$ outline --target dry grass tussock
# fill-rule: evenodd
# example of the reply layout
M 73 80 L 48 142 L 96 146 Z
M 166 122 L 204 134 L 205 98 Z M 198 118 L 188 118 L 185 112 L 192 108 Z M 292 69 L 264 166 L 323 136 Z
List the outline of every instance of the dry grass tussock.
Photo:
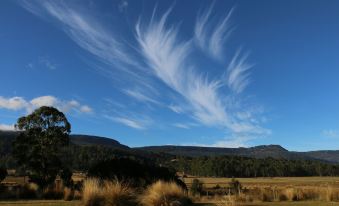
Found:
M 169 182 L 157 181 L 157 182 L 148 187 L 144 194 L 140 196 L 140 201 L 142 205 L 147 206 L 184 206 L 188 205 L 192 202 L 191 201 L 185 194 L 184 190 L 174 182 Z
M 82 201 L 84 206 L 133 206 L 137 205 L 135 199 L 136 201 L 136 196 L 134 191 L 129 187 L 117 181 L 101 181 L 97 179 L 88 179 L 84 181 L 82 197 Z
M 237 201 L 235 196 L 227 195 L 226 195 L 222 197 L 217 201 L 216 200 L 216 205 L 219 206 L 235 206 Z
M 300 201 L 335 202 L 339 202 L 339 188 L 331 186 L 323 186 L 319 187 L 315 186 L 300 186 L 296 187 L 290 186 L 285 186 L 279 187 L 278 185 L 273 187 L 258 187 L 247 190 L 238 195 L 227 195 L 223 196 L 215 195 L 208 199 L 208 202 L 212 202 L 219 206 L 227 206 L 242 205 L 246 202 L 289 202 Z
M 288 201 L 339 201 L 339 188 L 334 187 L 330 186 L 323 187 L 309 186 L 301 186 L 297 187 L 274 187 L 256 188 L 244 194 L 250 197 L 250 199 L 257 201 L 269 202 Z

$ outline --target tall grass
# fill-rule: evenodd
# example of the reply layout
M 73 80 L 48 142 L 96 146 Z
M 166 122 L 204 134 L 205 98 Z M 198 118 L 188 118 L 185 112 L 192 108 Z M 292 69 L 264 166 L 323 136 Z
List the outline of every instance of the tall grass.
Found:
M 288 201 L 339 201 L 339 189 L 331 186 L 323 186 L 319 187 L 313 186 L 300 186 L 296 187 L 287 186 L 283 187 L 274 187 L 254 188 L 249 191 L 244 195 L 252 197 L 252 199 L 261 201 L 265 202 Z
M 145 206 L 167 206 L 178 205 L 183 206 L 188 205 L 192 202 L 191 201 L 185 194 L 184 190 L 179 186 L 175 183 L 171 182 L 158 181 L 153 184 L 147 188 L 147 189 L 142 196 L 141 194 L 140 200 L 141 204 Z
M 127 186 L 117 181 L 102 181 L 95 179 L 90 178 L 84 181 L 82 197 L 82 201 L 84 206 L 136 206 L 136 197 L 134 191 Z

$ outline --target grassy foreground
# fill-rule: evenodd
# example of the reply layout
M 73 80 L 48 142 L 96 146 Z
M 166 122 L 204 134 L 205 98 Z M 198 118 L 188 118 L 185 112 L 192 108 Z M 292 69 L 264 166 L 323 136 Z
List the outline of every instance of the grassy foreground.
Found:
M 80 201 L 72 201 L 54 200 L 34 200 L 30 201 L 0 201 L 0 206 L 13 206 L 17 205 L 28 206 L 80 206 Z
M 254 203 L 242 205 L 243 206 L 335 206 L 339 205 L 339 203 L 335 202 L 324 202 L 310 201 L 307 201 L 303 202 L 272 202 L 258 203 Z
M 54 200 L 50 201 L 12 201 L 0 202 L 0 206 L 12 206 L 16 205 L 29 206 L 45 206 L 43 205 L 50 206 L 80 206 L 82 202 L 78 201 L 67 201 Z M 255 203 L 247 203 L 243 205 L 239 204 L 239 206 L 339 206 L 339 203 L 331 202 L 312 202 L 306 201 L 304 202 L 275 202 Z M 217 205 L 211 203 L 207 204 L 202 203 L 198 203 L 194 205 L 197 206 L 215 206 Z

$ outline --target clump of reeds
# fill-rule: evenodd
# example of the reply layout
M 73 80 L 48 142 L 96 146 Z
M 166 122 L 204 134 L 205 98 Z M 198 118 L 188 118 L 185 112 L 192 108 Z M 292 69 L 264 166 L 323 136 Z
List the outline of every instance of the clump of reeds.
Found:
M 82 198 L 83 205 L 88 206 L 136 206 L 136 197 L 134 191 L 129 187 L 117 181 L 101 181 L 97 179 L 88 179 L 84 181 L 83 187 Z
M 142 196 L 141 194 L 140 200 L 141 204 L 145 206 L 171 206 L 176 205 L 183 206 L 187 205 L 191 203 L 191 201 L 185 194 L 184 190 L 179 186 L 175 183 L 171 182 L 158 181 L 153 184 L 149 186 L 146 190 Z

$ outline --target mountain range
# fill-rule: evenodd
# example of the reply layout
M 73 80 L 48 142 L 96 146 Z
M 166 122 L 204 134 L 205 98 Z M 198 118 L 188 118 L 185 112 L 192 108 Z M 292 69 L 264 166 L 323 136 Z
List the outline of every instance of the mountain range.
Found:
M 259 158 L 268 158 L 266 157 L 290 159 L 317 160 L 334 163 L 339 163 L 339 150 L 324 150 L 304 152 L 289 151 L 281 146 L 279 145 L 263 145 L 246 148 L 243 147 L 237 148 L 202 147 L 194 146 L 172 146 L 168 145 L 164 146 L 152 146 L 132 148 L 122 144 L 111 138 L 88 135 L 70 135 L 70 139 L 72 143 L 81 146 L 99 146 L 122 150 L 126 150 L 137 153 L 148 152 L 181 156 L 195 157 L 206 156 L 219 156 L 223 155 L 240 156 Z M 4 149 L 4 150 L 9 152 L 10 150 L 12 140 L 18 135 L 18 132 L 0 131 L 0 144 Z

